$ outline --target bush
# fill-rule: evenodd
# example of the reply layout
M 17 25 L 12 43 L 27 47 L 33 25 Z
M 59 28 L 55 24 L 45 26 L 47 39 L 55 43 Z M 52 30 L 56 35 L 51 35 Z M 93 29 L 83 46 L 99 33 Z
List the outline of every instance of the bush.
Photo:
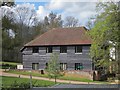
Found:
M 30 88 L 30 84 L 28 82 L 24 83 L 19 83 L 16 81 L 15 81 L 8 87 L 3 86 L 2 89 L 3 90 L 22 90 L 20 89 L 25 90 Z
M 17 65 L 4 64 L 2 64 L 2 69 L 16 69 Z

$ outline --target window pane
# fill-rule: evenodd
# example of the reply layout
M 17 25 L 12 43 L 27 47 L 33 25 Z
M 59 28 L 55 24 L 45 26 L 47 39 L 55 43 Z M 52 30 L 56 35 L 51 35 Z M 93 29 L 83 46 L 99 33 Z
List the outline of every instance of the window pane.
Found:
M 81 63 L 75 63 L 75 70 L 82 70 L 83 68 L 83 64 Z
M 67 46 L 60 46 L 60 53 L 67 53 Z
M 46 47 L 46 53 L 52 53 L 52 47 Z
M 82 53 L 82 46 L 75 46 L 75 53 Z
M 39 68 L 39 63 L 32 63 L 32 69 L 34 70 L 38 70 Z
M 33 51 L 31 52 L 35 53 L 39 53 L 39 47 L 33 47 Z
M 60 63 L 60 70 L 67 70 L 67 63 Z

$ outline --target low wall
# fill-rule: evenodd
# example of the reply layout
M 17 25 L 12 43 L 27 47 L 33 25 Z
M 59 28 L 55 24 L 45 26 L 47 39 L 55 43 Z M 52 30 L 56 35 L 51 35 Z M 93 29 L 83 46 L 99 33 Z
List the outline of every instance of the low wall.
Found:
M 63 71 L 62 73 L 67 76 L 72 76 L 80 78 L 87 78 L 91 80 L 93 80 L 93 71 L 89 71 L 77 70 L 65 70 L 67 71 Z M 19 71 L 24 71 L 24 72 L 28 71 L 35 72 L 43 74 L 46 72 L 44 70 L 40 71 L 42 70 L 26 70 L 22 69 L 24 70 L 20 70 L 16 69 Z
M 87 79 L 93 80 L 93 71 L 89 71 L 77 70 L 68 70 L 70 71 L 65 71 L 65 75 L 70 76 L 68 75 L 72 76 L 71 75 L 75 77 L 82 78 L 89 78 Z

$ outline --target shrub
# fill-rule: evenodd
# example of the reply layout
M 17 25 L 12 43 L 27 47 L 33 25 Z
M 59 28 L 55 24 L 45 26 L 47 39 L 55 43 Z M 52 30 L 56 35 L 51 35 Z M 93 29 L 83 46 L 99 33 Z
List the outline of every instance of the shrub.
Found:
M 8 68 L 12 69 L 16 69 L 17 65 L 4 64 L 2 64 L 2 69 L 10 69 Z

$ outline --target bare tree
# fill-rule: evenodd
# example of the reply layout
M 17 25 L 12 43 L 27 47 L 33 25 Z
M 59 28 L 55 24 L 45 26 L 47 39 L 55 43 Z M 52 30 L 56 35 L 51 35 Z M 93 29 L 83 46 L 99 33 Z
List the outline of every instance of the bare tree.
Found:
M 79 20 L 76 18 L 72 16 L 68 16 L 65 18 L 64 25 L 66 27 L 74 27 L 78 26 L 78 24 Z
M 31 37 L 28 37 L 33 35 L 29 35 L 35 32 L 31 32 L 34 30 L 30 29 L 30 27 L 34 26 L 34 22 L 36 19 L 36 13 L 34 7 L 33 7 L 29 4 L 23 4 L 21 5 L 16 6 L 14 10 L 15 10 L 15 14 L 14 12 L 15 16 L 14 15 L 15 19 L 15 22 L 19 24 L 18 31 L 18 35 L 21 39 L 22 42 L 21 43 L 22 45 L 29 41 L 30 38 L 31 40 Z
M 7 56 L 7 59 L 5 60 L 9 59 L 17 61 L 18 59 L 20 62 L 21 58 L 21 54 L 19 54 L 19 51 L 22 46 L 26 43 L 33 39 L 34 36 L 35 38 L 35 34 L 39 34 L 38 29 L 35 29 L 35 24 L 37 20 L 36 13 L 34 7 L 34 5 L 32 8 L 31 4 L 19 4 L 21 5 L 17 5 L 12 7 L 4 6 L 0 6 L 0 12 L 3 12 L 1 13 L 2 19 L 2 32 L 3 30 L 8 32 L 9 35 L 10 31 L 9 33 L 10 29 L 12 31 L 12 35 L 14 35 L 13 40 L 11 42 L 12 44 L 9 43 L 8 40 L 10 41 L 12 39 L 5 34 L 7 33 L 3 33 L 4 35 L 5 40 L 4 41 L 6 45 L 5 46 L 4 44 L 5 48 L 6 52 L 5 52 Z M 13 48 L 9 50 L 10 53 L 8 53 L 8 50 L 6 46 L 10 45 L 8 46 Z M 12 59 L 9 57 L 12 57 L 13 55 L 13 58 Z M 4 57 L 6 57 L 5 55 Z
M 54 28 L 62 27 L 63 20 L 62 22 L 61 17 L 61 15 L 57 15 L 56 13 L 50 12 L 52 13 L 48 13 L 50 14 L 44 18 L 44 25 L 46 28 L 44 29 L 49 30 L 51 29 Z

